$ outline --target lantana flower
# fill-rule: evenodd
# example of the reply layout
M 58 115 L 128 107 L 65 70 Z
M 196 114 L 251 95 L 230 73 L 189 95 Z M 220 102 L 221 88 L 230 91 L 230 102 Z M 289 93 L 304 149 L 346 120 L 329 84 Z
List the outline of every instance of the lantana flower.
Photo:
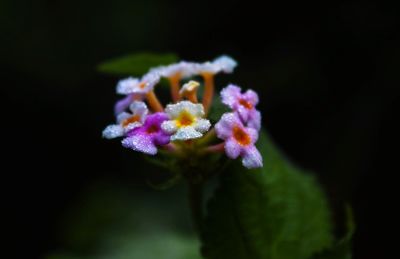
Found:
M 148 113 L 147 105 L 143 102 L 137 101 L 133 101 L 129 106 L 132 113 L 122 112 L 117 115 L 117 124 L 110 125 L 105 128 L 103 132 L 103 137 L 110 139 L 113 138 L 124 136 L 124 134 L 133 129 L 142 125 L 144 122 Z
M 159 112 L 147 116 L 146 120 L 143 126 L 135 128 L 127 133 L 127 137 L 122 140 L 122 145 L 127 148 L 147 154 L 153 155 L 157 154 L 157 146 L 162 146 L 168 144 L 170 141 L 170 135 L 161 129 L 161 124 L 169 118 L 165 113 Z
M 237 65 L 236 61 L 235 61 L 231 58 L 227 56 L 221 56 L 210 62 L 206 62 L 198 64 L 195 65 L 193 69 L 195 73 L 200 75 L 207 74 L 213 74 L 213 75 L 221 72 L 228 73 L 232 73 L 234 69 Z
M 226 153 L 229 158 L 235 159 L 240 156 L 242 157 L 242 163 L 245 167 L 250 168 L 255 168 L 262 167 L 262 157 L 257 149 L 254 145 L 258 138 L 258 131 L 254 129 L 249 127 L 245 127 L 239 117 L 236 113 L 225 113 L 220 120 L 215 126 L 216 133 L 219 138 L 225 140 L 224 148 Z
M 227 88 L 222 89 L 221 93 L 222 103 L 228 106 L 236 112 L 237 112 L 240 117 L 243 121 L 245 123 L 249 126 L 259 130 L 261 126 L 261 116 L 260 112 L 256 110 L 255 106 L 258 104 L 259 100 L 257 93 L 254 91 L 249 89 L 245 93 L 241 93 L 241 88 L 235 85 L 231 84 L 226 87 Z
M 169 116 L 170 120 L 164 122 L 161 126 L 164 131 L 172 134 L 171 139 L 172 141 L 177 140 L 185 140 L 194 139 L 202 137 L 204 133 L 208 131 L 211 125 L 210 121 L 202 117 L 205 115 L 202 104 L 195 104 L 189 101 L 181 101 L 180 103 L 167 105 L 165 111 Z
M 214 76 L 219 73 L 232 73 L 237 64 L 235 60 L 227 56 L 221 56 L 214 60 L 201 63 L 182 61 L 177 63 L 150 69 L 141 79 L 129 77 L 118 82 L 117 87 L 117 93 L 127 95 L 115 104 L 115 112 L 117 116 L 117 124 L 110 125 L 102 132 L 105 138 L 123 137 L 122 145 L 127 148 L 150 155 L 158 154 L 160 148 L 166 150 L 162 154 L 170 154 L 181 162 L 187 165 L 197 164 L 194 159 L 202 159 L 204 154 L 225 153 L 228 158 L 234 159 L 240 156 L 245 167 L 254 168 L 262 166 L 262 159 L 254 144 L 257 140 L 261 122 L 261 114 L 255 107 L 259 101 L 256 93 L 249 89 L 243 94 L 238 86 L 230 85 L 223 89 L 221 93 L 222 102 L 231 108 L 231 112 L 225 113 L 213 128 L 210 121 L 207 117 L 214 98 Z M 170 81 L 171 97 L 171 102 L 164 107 L 155 93 L 156 86 L 162 76 Z M 189 78 L 199 75 L 203 78 L 202 82 L 193 81 Z M 203 94 L 199 101 L 198 94 L 199 88 Z M 126 111 L 129 106 L 130 112 Z
M 143 76 L 140 80 L 136 78 L 130 77 L 127 78 L 119 81 L 117 85 L 117 93 L 126 95 L 129 94 L 146 94 L 150 91 L 152 91 L 154 87 L 160 80 L 160 75 L 154 71 Z

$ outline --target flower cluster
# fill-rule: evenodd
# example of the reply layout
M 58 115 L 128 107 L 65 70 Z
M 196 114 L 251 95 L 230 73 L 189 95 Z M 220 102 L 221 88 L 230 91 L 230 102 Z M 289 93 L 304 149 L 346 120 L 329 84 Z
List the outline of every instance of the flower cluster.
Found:
M 141 78 L 130 77 L 119 81 L 117 85 L 117 93 L 126 96 L 117 102 L 114 108 L 117 123 L 106 127 L 103 132 L 103 137 L 110 138 L 123 137 L 122 143 L 124 147 L 150 155 L 155 155 L 160 148 L 172 153 L 182 154 L 191 148 L 196 149 L 194 153 L 203 154 L 207 152 L 225 152 L 228 157 L 234 159 L 241 156 L 243 165 L 248 168 L 262 167 L 262 158 L 255 146 L 261 125 L 261 114 L 255 107 L 258 102 L 258 95 L 251 89 L 242 94 L 239 86 L 229 85 L 221 91 L 222 103 L 228 106 L 232 111 L 223 115 L 213 128 L 207 117 L 211 107 L 214 94 L 214 76 L 219 73 L 232 73 L 237 64 L 233 59 L 227 56 L 222 56 L 211 62 L 197 63 L 184 61 L 174 64 L 153 68 Z M 172 102 L 163 107 L 154 90 L 161 78 L 169 79 Z M 201 85 L 198 81 L 182 82 L 194 76 L 202 76 L 204 88 L 202 99 L 199 103 L 197 92 Z M 225 142 L 211 145 L 209 140 L 217 138 Z

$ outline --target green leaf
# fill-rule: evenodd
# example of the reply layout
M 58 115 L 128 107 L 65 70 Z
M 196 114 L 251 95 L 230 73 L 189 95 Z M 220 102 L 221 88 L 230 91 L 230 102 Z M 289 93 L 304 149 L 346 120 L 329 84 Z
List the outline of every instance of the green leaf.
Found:
M 167 65 L 176 62 L 178 59 L 177 55 L 170 53 L 161 54 L 149 53 L 136 53 L 107 61 L 99 65 L 98 68 L 99 71 L 104 73 L 116 75 L 126 75 L 139 76 L 146 73 L 150 68 L 155 67 L 162 65 Z
M 265 133 L 261 133 L 258 143 L 258 147 L 263 157 L 265 167 L 255 170 L 248 170 L 236 162 L 222 174 L 220 186 L 209 204 L 202 237 L 203 241 L 203 253 L 205 258 L 214 259 L 234 258 L 239 259 L 304 259 L 331 246 L 332 242 L 330 215 L 326 199 L 318 184 L 311 174 L 302 171 L 290 164 L 277 149 Z
M 351 208 L 349 206 L 346 208 L 347 216 L 347 234 L 332 247 L 313 257 L 312 259 L 351 259 L 352 257 L 351 247 L 352 245 L 352 238 L 355 231 L 355 225 Z

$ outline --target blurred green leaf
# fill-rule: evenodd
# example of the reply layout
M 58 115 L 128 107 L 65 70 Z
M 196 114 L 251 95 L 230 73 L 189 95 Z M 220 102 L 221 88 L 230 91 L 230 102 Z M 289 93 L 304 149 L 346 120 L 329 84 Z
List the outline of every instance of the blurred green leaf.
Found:
M 122 57 L 113 59 L 105 62 L 99 65 L 98 68 L 99 71 L 104 73 L 116 75 L 123 75 L 140 76 L 148 72 L 149 68 L 156 67 L 162 65 L 167 65 L 178 61 L 178 56 L 172 53 L 159 54 L 151 53 L 137 53 L 135 54 L 127 55 Z
M 352 258 L 352 254 L 351 250 L 352 246 L 352 241 L 353 235 L 355 231 L 355 225 L 351 207 L 348 206 L 346 209 L 347 215 L 347 233 L 342 239 L 335 243 L 332 247 L 313 257 L 312 259 L 350 259 Z
M 211 259 L 222 259 L 226 258 L 245 259 L 296 259 L 309 258 L 313 255 L 331 246 L 332 241 L 330 217 L 327 202 L 323 193 L 313 177 L 290 164 L 276 148 L 266 134 L 262 133 L 258 142 L 258 147 L 264 159 L 264 167 L 257 170 L 247 170 L 236 162 L 221 175 L 221 185 L 210 202 L 202 236 L 204 257 Z
M 62 223 L 61 240 L 64 246 L 60 248 L 61 252 L 56 251 L 45 257 L 45 259 L 141 259 L 145 258 L 154 259 L 162 258 L 169 259 L 200 259 L 199 242 L 192 231 L 185 199 L 181 199 L 185 192 L 183 188 L 177 188 L 161 194 L 153 190 L 146 191 L 133 188 L 129 184 L 115 182 L 109 181 L 96 183 L 85 191 L 77 201 Z
M 160 258 L 165 259 L 202 259 L 198 251 L 198 241 L 193 237 L 188 237 L 183 235 L 179 235 L 172 232 L 161 233 L 154 234 L 149 234 L 143 233 L 142 235 L 121 237 L 119 241 L 109 244 L 106 248 L 94 255 L 83 255 L 79 256 L 64 254 L 54 254 L 46 257 L 45 259 L 144 259 L 142 258 L 151 259 L 156 259 Z
M 223 114 L 230 111 L 230 110 L 227 106 L 223 104 L 220 97 L 219 96 L 215 96 L 213 100 L 213 103 L 210 110 L 208 117 L 211 121 L 214 124 L 219 121 Z

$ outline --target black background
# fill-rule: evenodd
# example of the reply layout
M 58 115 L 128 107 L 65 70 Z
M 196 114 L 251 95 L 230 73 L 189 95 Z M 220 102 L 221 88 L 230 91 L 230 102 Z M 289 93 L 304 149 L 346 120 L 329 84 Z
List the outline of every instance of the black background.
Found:
M 56 225 L 67 208 L 85 186 L 99 177 L 112 177 L 131 181 L 144 186 L 142 175 L 135 174 L 137 157 L 119 146 L 118 141 L 106 141 L 100 138 L 102 129 L 113 120 L 112 107 L 117 98 L 113 89 L 118 78 L 100 74 L 95 69 L 97 64 L 110 58 L 139 51 L 174 52 L 185 60 L 204 61 L 225 53 L 233 56 L 240 64 L 234 74 L 221 76 L 223 82 L 234 82 L 246 88 L 256 89 L 260 93 L 264 125 L 277 143 L 291 159 L 301 166 L 316 172 L 327 191 L 337 218 L 341 217 L 344 202 L 350 202 L 354 208 L 358 227 L 354 241 L 355 258 L 390 258 L 396 242 L 389 233 L 395 233 L 394 225 L 397 189 L 394 178 L 398 171 L 396 161 L 398 153 L 394 141 L 399 130 L 393 124 L 398 118 L 395 111 L 399 85 L 400 43 L 396 26 L 399 21 L 399 12 L 395 6 L 376 1 L 335 1 L 319 4 L 292 3 L 284 1 L 273 1 L 262 3 L 231 1 L 227 3 L 212 1 L 81 1 L 0 1 L 1 29 L 1 95 L 3 109 L 2 146 L 5 153 L 2 158 L 6 202 L 12 205 L 11 216 L 16 220 L 8 239 L 17 243 L 16 258 L 35 258 L 58 246 Z

